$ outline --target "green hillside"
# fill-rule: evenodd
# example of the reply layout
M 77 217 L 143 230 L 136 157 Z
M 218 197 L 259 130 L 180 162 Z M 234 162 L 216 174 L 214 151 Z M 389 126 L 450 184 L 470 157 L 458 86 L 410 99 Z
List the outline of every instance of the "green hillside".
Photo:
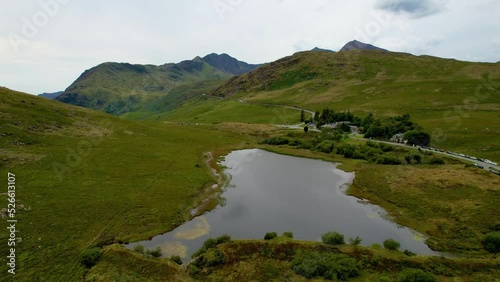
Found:
M 195 58 L 194 60 L 186 61 L 176 64 L 167 64 L 159 66 L 147 65 L 134 65 L 126 63 L 105 63 L 86 71 L 56 99 L 62 102 L 102 111 L 116 115 L 120 115 L 131 111 L 144 110 L 145 105 L 159 98 L 167 95 L 178 86 L 209 80 L 218 80 L 232 76 L 214 68 L 200 58 Z
M 351 50 L 337 53 L 325 52 L 302 52 L 276 61 L 247 74 L 232 78 L 225 84 L 210 93 L 215 96 L 226 97 L 226 99 L 242 99 L 250 102 L 289 105 L 320 111 L 326 107 L 340 111 L 347 110 L 362 115 L 373 113 L 379 117 L 408 113 L 431 134 L 434 146 L 500 161 L 500 145 L 497 140 L 500 133 L 500 94 L 500 65 L 489 63 L 472 63 L 426 56 L 417 56 L 401 53 Z
M 233 148 L 231 144 L 241 144 L 245 137 L 200 126 L 178 126 L 161 123 L 140 123 L 124 120 L 107 114 L 1 88 L 0 93 L 0 174 L 6 177 L 8 172 L 15 174 L 17 187 L 16 191 L 18 228 L 17 269 L 16 281 L 75 281 L 81 278 L 86 269 L 79 262 L 80 254 L 88 247 L 133 239 L 144 239 L 171 229 L 190 217 L 189 211 L 201 196 L 205 187 L 210 187 L 214 181 L 205 162 L 204 154 L 215 149 Z M 0 269 L 4 278 L 7 272 L 6 256 L 2 255 Z M 0 232 L 0 241 L 7 242 L 8 232 Z M 1 244 L 0 253 L 7 254 L 7 244 Z M 7 204 L 7 195 L 2 192 L 0 200 Z M 6 221 L 2 219 L 1 228 L 6 231 Z

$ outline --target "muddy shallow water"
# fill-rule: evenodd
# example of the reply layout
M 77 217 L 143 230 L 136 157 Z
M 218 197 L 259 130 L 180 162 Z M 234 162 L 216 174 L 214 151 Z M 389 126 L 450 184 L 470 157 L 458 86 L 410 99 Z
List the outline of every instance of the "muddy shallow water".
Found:
M 150 249 L 160 246 L 164 256 L 179 255 L 186 259 L 199 248 L 207 238 L 228 234 L 235 239 L 262 239 L 266 232 L 274 231 L 280 234 L 287 231 L 292 231 L 295 239 L 320 241 L 322 234 L 332 230 L 344 234 L 347 242 L 349 237 L 362 237 L 362 245 L 381 244 L 385 239 L 392 238 L 401 243 L 401 250 L 407 249 L 418 254 L 429 255 L 435 254 L 424 242 L 423 236 L 410 229 L 396 224 L 388 219 L 384 210 L 359 199 L 345 195 L 344 191 L 354 178 L 354 174 L 344 172 L 336 168 L 334 164 L 322 161 L 281 155 L 257 149 L 233 151 L 219 163 L 226 168 L 224 172 L 230 176 L 230 182 L 222 195 L 224 199 L 217 208 L 184 224 L 172 231 L 155 237 L 151 240 L 128 244 L 127 248 L 133 248 L 139 243 Z

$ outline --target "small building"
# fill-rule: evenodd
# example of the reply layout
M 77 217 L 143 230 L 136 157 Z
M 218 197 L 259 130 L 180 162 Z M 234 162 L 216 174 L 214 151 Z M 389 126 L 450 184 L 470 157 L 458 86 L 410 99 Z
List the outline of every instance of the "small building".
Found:
M 390 140 L 390 141 L 399 143 L 403 143 L 405 144 L 409 141 L 404 139 L 404 134 L 402 133 L 397 133 L 399 134 L 395 134 Z

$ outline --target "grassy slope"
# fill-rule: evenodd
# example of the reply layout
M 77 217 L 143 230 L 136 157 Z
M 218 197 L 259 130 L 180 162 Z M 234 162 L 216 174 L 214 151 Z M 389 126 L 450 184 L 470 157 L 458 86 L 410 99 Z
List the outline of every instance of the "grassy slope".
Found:
M 294 105 L 313 110 L 321 110 L 327 106 L 336 110 L 349 110 L 362 114 L 373 112 L 378 116 L 384 116 L 408 113 L 418 122 L 433 134 L 434 145 L 478 156 L 500 161 L 500 149 L 498 139 L 500 132 L 500 94 L 500 64 L 471 63 L 425 56 L 417 57 L 407 54 L 351 51 L 337 53 L 315 52 L 306 52 L 282 59 L 244 75 L 232 79 L 226 84 L 214 91 L 214 95 L 242 98 L 254 102 Z
M 359 276 L 348 281 L 398 281 L 399 272 L 406 268 L 416 268 L 432 274 L 440 281 L 468 282 L 481 281 L 493 281 L 499 274 L 498 267 L 498 259 L 448 259 L 437 257 L 408 257 L 397 251 L 389 251 L 378 248 L 355 247 L 346 245 L 332 246 L 317 242 L 307 242 L 279 237 L 270 241 L 256 240 L 241 240 L 228 242 L 209 250 L 198 258 L 198 263 L 204 264 L 197 274 L 190 264 L 187 269 L 176 266 L 168 259 L 149 259 L 144 256 L 130 252 L 119 246 L 106 247 L 103 258 L 89 273 L 86 277 L 86 281 L 328 281 L 320 277 L 308 280 L 292 271 L 292 260 L 302 251 L 313 251 L 321 253 L 336 253 L 346 255 L 357 260 L 360 271 Z M 214 260 L 216 251 L 223 256 L 223 264 Z
M 175 110 L 161 115 L 161 120 L 180 122 L 185 122 L 209 124 L 228 122 L 250 123 L 261 124 L 295 124 L 299 123 L 300 115 L 300 111 L 290 109 L 275 107 L 269 107 L 242 103 L 234 100 L 220 100 L 216 98 L 204 97 L 199 97 L 188 102 L 179 108 Z
M 229 78 L 230 75 L 217 70 L 201 60 L 196 60 L 182 62 L 178 64 L 169 64 L 160 66 L 146 65 L 134 65 L 121 63 L 105 63 L 86 71 L 71 85 L 67 88 L 64 94 L 57 98 L 57 100 L 67 103 L 104 111 L 116 115 L 121 115 L 125 113 L 136 111 L 155 111 L 155 104 L 165 104 L 167 108 L 172 106 L 168 102 L 175 104 L 190 96 L 189 90 L 200 88 L 199 82 L 217 80 Z M 180 86 L 193 84 L 192 88 L 182 89 L 187 97 L 179 97 L 174 92 L 174 98 L 165 98 L 172 91 Z
M 229 133 L 215 131 L 206 127 L 173 126 L 160 123 L 139 123 L 127 121 L 103 114 L 16 92 L 1 88 L 0 93 L 0 161 L 0 175 L 6 176 L 8 171 L 17 175 L 17 202 L 29 208 L 18 211 L 18 235 L 23 241 L 17 246 L 18 262 L 17 281 L 73 281 L 82 276 L 84 270 L 78 262 L 79 254 L 90 245 L 122 240 L 146 238 L 173 228 L 187 218 L 189 209 L 204 187 L 214 181 L 206 168 L 196 168 L 195 164 L 204 162 L 203 153 L 216 148 L 221 149 L 241 142 L 242 138 Z M 55 162 L 69 169 L 61 174 L 53 170 Z M 0 241 L 6 242 L 5 221 L 2 220 Z M 1 259 L 0 272 L 6 273 L 5 255 Z M 0 246 L 0 253 L 6 254 L 6 243 Z M 79 152 L 80 156 L 74 159 L 73 151 Z M 6 202 L 5 195 L 1 195 L 2 202 Z

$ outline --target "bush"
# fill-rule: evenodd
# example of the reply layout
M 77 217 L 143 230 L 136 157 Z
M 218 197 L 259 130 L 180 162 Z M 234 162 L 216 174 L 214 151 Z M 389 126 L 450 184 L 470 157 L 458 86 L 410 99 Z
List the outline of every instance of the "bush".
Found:
M 408 164 L 421 164 L 422 162 L 423 157 L 420 153 L 416 152 L 409 152 L 409 153 L 405 155 L 405 159 Z
M 222 235 L 216 238 L 210 238 L 206 240 L 203 244 L 201 248 L 192 255 L 192 258 L 196 257 L 204 253 L 208 250 L 215 247 L 220 244 L 227 242 L 231 240 L 231 238 L 229 235 L 225 234 L 226 235 Z
M 171 260 L 179 265 L 182 265 L 183 264 L 182 259 L 180 256 L 176 255 L 175 256 L 171 256 L 170 258 Z
M 436 280 L 432 275 L 423 271 L 419 269 L 405 269 L 400 273 L 398 281 L 401 282 L 435 282 Z
M 334 245 L 340 245 L 345 244 L 344 237 L 345 236 L 336 232 L 328 232 L 322 235 L 322 241 L 327 244 Z
M 81 263 L 87 267 L 88 268 L 90 268 L 97 264 L 100 259 L 101 259 L 102 255 L 102 250 L 99 248 L 91 248 L 93 249 L 88 249 L 83 252 L 81 258 Z
M 430 158 L 428 163 L 432 165 L 444 165 L 445 163 L 444 159 L 443 159 L 439 157 L 434 156 Z
M 349 243 L 354 246 L 357 246 L 361 244 L 362 240 L 358 235 L 357 237 L 353 238 L 351 238 L 349 239 Z
M 284 232 L 282 235 L 283 237 L 288 238 L 293 238 L 293 233 L 291 232 Z
M 392 239 L 388 239 L 383 242 L 383 244 L 385 249 L 390 250 L 398 250 L 400 247 L 400 243 Z
M 403 163 L 403 162 L 398 156 L 393 153 L 387 153 L 377 158 L 376 163 L 380 164 L 391 165 L 399 165 Z
M 144 250 L 145 250 L 143 245 L 138 245 L 134 247 L 133 251 L 140 254 L 144 254 Z
M 326 153 L 331 153 L 333 151 L 334 147 L 334 142 L 329 140 L 324 140 L 326 141 L 322 141 L 319 145 L 315 148 L 321 152 Z
M 267 240 L 271 240 L 277 237 L 277 233 L 275 232 L 268 232 L 267 234 L 266 232 L 264 239 Z
M 416 254 L 408 250 L 404 250 L 403 252 L 406 256 L 413 257 L 411 256 L 416 256 Z
M 273 138 L 267 139 L 263 141 L 264 144 L 275 145 L 288 145 L 289 143 L 289 139 L 281 137 L 275 137 Z
M 342 254 L 332 253 L 322 253 L 311 251 L 303 251 L 296 255 L 292 262 L 292 268 L 295 273 L 310 279 L 316 277 L 322 277 L 329 280 L 336 280 L 338 279 L 344 281 L 350 278 L 358 276 L 360 271 L 357 261 L 353 258 Z
M 152 250 L 146 250 L 145 253 L 147 256 L 154 258 L 158 258 L 162 256 L 162 251 L 160 247 L 158 246 L 156 249 Z
M 225 262 L 225 258 L 223 254 L 220 250 L 216 249 L 210 251 L 205 254 L 204 253 L 203 264 L 205 266 L 212 267 L 220 265 L 224 263 Z
M 489 233 L 488 233 L 485 238 L 483 242 L 484 248 L 488 251 L 492 253 L 499 253 L 500 251 L 500 231 L 495 232 Z

